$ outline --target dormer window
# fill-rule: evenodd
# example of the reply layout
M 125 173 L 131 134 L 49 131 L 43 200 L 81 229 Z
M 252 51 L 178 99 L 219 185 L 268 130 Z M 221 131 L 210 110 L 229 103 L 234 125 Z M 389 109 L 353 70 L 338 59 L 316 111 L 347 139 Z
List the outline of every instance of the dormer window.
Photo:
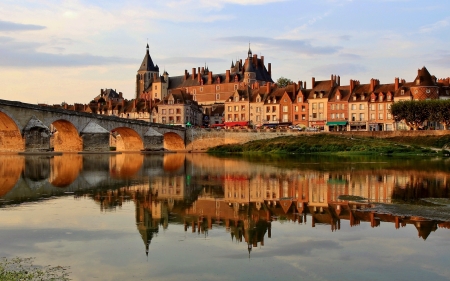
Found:
M 401 93 L 401 95 L 404 95 L 404 90 L 402 88 Z
M 353 96 L 353 101 L 356 101 L 356 96 Z
M 317 96 L 317 94 L 315 92 L 313 97 L 316 98 Z
M 387 101 L 390 101 L 391 99 L 391 94 L 388 94 L 387 97 Z
M 298 102 L 302 102 L 302 97 L 298 97 Z
M 235 96 L 234 100 L 235 102 L 239 101 L 239 97 L 237 96 Z
M 420 79 L 418 79 L 420 78 L 416 79 L 416 85 L 420 85 Z
M 365 96 L 363 95 L 361 95 L 361 100 L 364 100 L 365 98 Z
M 234 80 L 234 82 L 238 82 L 238 77 L 239 76 L 235 75 Z
M 320 93 L 319 96 L 319 98 L 323 98 L 323 93 Z
M 340 100 L 340 95 L 339 94 L 336 96 L 336 100 Z
M 260 102 L 260 98 L 258 97 L 256 100 L 256 102 Z
M 381 94 L 379 97 L 379 101 L 382 102 L 383 100 L 383 96 Z

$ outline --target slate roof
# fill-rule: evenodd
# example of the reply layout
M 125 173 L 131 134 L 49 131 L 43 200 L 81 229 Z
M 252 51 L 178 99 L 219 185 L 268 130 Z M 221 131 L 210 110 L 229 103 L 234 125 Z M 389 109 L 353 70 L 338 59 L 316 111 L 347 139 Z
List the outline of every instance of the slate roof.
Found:
M 156 67 L 153 62 L 149 53 L 149 47 L 148 43 L 146 48 L 147 48 L 145 57 L 144 58 L 138 71 L 151 71 L 160 73 L 159 72 L 159 68 L 156 64 Z

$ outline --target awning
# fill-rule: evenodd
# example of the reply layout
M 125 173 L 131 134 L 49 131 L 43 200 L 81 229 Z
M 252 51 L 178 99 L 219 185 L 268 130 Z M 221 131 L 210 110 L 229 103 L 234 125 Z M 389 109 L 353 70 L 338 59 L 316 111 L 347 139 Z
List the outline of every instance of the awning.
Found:
M 228 127 L 239 126 L 248 126 L 248 122 L 246 121 L 239 121 L 235 122 L 225 122 L 224 125 Z
M 347 125 L 347 121 L 333 121 L 331 122 L 327 122 L 326 125 L 329 126 L 345 125 Z

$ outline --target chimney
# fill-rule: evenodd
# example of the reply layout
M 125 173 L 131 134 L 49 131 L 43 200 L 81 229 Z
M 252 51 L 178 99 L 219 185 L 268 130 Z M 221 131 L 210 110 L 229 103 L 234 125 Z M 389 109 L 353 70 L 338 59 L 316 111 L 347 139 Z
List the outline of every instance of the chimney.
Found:
M 304 81 L 303 86 L 304 89 L 306 89 L 307 83 L 306 85 L 306 81 Z
M 261 60 L 262 67 L 264 68 L 264 56 L 261 56 L 260 60 Z
M 337 76 L 337 85 L 340 86 L 340 76 Z
M 296 83 L 292 83 L 293 85 L 293 94 L 295 95 L 297 91 L 297 84 Z
M 374 90 L 374 80 L 375 79 L 371 78 L 370 83 L 370 92 L 373 92 Z
M 302 87 L 302 81 L 298 81 L 298 88 L 301 89 Z
M 331 88 L 332 86 L 333 88 L 335 79 L 334 75 L 331 75 L 330 86 Z
M 271 82 L 267 82 L 266 87 L 267 85 L 267 94 L 269 94 L 271 90 Z
M 212 84 L 212 71 L 209 71 L 208 74 L 208 82 L 206 83 L 211 84 Z
M 121 92 L 119 92 L 119 98 L 123 98 L 123 93 Z
M 315 77 L 312 77 L 312 88 L 316 87 L 315 86 Z
M 252 61 L 255 68 L 258 68 L 257 61 L 257 54 L 254 54 L 253 56 L 253 60 Z
M 201 74 L 203 75 L 205 71 L 204 67 L 201 67 Z
M 270 78 L 272 77 L 271 72 L 271 63 L 268 63 L 268 71 Z
M 350 94 L 353 92 L 354 88 L 354 80 L 350 79 L 350 90 L 349 88 Z
M 195 80 L 196 72 L 196 68 L 192 68 L 192 80 Z
M 184 77 L 184 81 L 188 80 L 187 79 L 188 74 L 187 70 L 185 70 Z
M 230 70 L 226 70 L 226 78 L 225 83 L 229 83 L 230 81 Z

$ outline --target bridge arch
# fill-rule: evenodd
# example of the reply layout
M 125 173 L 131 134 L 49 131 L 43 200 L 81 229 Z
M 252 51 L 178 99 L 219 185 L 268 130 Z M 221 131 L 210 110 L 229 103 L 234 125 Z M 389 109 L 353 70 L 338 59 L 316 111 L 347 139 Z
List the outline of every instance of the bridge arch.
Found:
M 130 128 L 124 127 L 119 127 L 112 130 L 111 142 L 111 146 L 115 146 L 117 151 L 140 151 L 144 149 L 143 141 L 139 134 L 134 130 Z
M 62 119 L 54 121 L 51 125 L 51 135 L 52 133 L 51 141 L 51 145 L 54 149 L 54 151 L 69 152 L 75 152 L 82 151 L 83 147 L 82 139 L 79 136 L 77 128 L 69 121 Z
M 182 138 L 179 134 L 172 132 L 168 132 L 163 135 L 164 137 L 164 149 L 172 151 L 181 150 L 185 150 L 185 146 L 184 142 Z
M 25 150 L 25 145 L 19 128 L 15 121 L 7 114 L 1 111 L 0 112 L 0 152 L 16 152 Z

